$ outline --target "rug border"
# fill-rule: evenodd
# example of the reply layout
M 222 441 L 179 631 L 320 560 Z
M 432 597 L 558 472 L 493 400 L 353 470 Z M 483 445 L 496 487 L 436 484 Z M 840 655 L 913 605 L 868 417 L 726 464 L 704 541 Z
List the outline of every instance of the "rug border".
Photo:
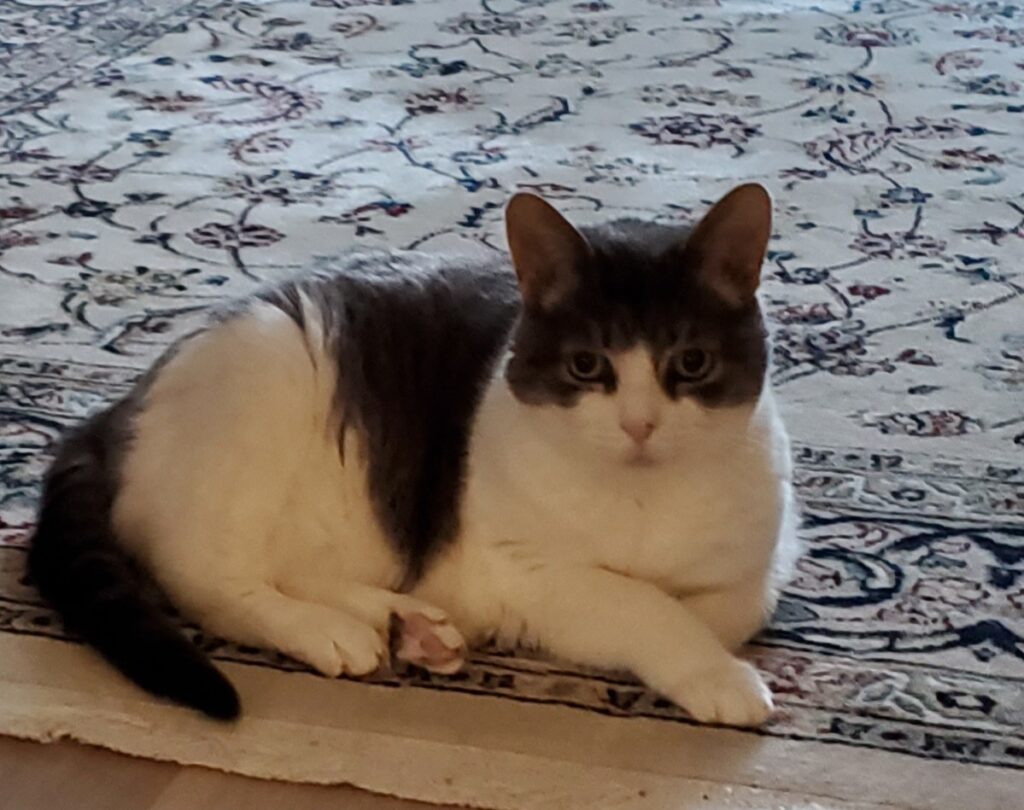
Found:
M 239 689 L 248 710 L 236 726 L 223 726 L 149 697 L 117 677 L 90 650 L 74 644 L 36 637 L 0 635 L 1 734 L 41 741 L 71 739 L 128 754 L 257 777 L 312 784 L 349 784 L 383 795 L 496 810 L 590 810 L 595 807 L 677 810 L 683 797 L 700 798 L 703 807 L 777 807 L 779 793 L 792 799 L 786 810 L 815 807 L 808 797 L 854 808 L 902 807 L 917 810 L 1007 810 L 1019 797 L 1019 773 L 989 767 L 920 759 L 893 753 L 774 739 L 723 729 L 598 716 L 561 707 L 511 705 L 499 699 L 414 689 L 398 690 L 298 673 L 283 674 L 237 664 L 224 667 Z

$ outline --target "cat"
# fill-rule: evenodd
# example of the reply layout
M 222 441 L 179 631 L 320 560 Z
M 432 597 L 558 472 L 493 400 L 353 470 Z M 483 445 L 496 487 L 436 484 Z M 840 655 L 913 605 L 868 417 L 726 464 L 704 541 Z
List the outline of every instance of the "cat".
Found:
M 206 327 L 172 347 L 124 398 L 69 432 L 47 476 L 28 568 L 45 599 L 122 673 L 149 691 L 225 720 L 238 716 L 241 702 L 231 682 L 186 638 L 145 586 L 151 580 L 180 612 L 214 635 L 287 654 L 328 677 L 368 675 L 393 654 L 436 673 L 456 672 L 471 645 L 529 646 L 578 664 L 629 671 L 702 722 L 759 725 L 773 712 L 772 695 L 755 669 L 734 654 L 768 619 L 797 552 L 788 440 L 766 380 L 770 350 L 756 293 L 771 226 L 771 200 L 763 187 L 748 183 L 729 192 L 691 229 L 626 220 L 577 229 L 541 197 L 519 192 L 505 207 L 508 252 L 484 261 L 386 251 L 353 255 L 336 267 L 295 277 L 217 313 Z

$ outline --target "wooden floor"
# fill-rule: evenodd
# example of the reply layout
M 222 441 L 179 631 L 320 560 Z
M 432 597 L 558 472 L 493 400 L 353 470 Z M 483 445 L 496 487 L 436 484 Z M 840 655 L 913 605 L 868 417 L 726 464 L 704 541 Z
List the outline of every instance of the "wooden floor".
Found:
M 297 785 L 250 779 L 200 768 L 187 767 L 124 756 L 103 750 L 66 742 L 43 745 L 0 736 L 0 810 L 195 810 L 200 807 L 221 810 L 299 810 L 340 807 L 350 810 L 437 810 L 435 806 L 380 797 L 350 788 Z

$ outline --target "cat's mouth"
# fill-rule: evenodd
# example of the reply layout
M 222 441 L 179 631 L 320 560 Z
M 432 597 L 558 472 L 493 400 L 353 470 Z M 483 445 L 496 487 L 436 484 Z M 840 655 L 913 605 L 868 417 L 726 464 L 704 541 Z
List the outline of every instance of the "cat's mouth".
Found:
M 628 454 L 625 461 L 628 467 L 649 467 L 654 466 L 657 462 L 648 450 L 644 448 L 634 448 Z

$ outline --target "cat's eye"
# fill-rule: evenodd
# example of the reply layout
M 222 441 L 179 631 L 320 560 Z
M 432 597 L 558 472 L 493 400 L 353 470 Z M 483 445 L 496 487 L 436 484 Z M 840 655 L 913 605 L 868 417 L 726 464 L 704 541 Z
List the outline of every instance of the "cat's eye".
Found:
M 603 356 L 597 353 L 589 351 L 574 352 L 568 359 L 567 364 L 568 370 L 573 377 L 581 381 L 588 382 L 598 381 L 604 376 L 607 362 Z
M 710 372 L 712 361 L 710 354 L 699 348 L 687 348 L 677 353 L 673 358 L 672 367 L 676 375 L 688 382 L 700 381 Z

